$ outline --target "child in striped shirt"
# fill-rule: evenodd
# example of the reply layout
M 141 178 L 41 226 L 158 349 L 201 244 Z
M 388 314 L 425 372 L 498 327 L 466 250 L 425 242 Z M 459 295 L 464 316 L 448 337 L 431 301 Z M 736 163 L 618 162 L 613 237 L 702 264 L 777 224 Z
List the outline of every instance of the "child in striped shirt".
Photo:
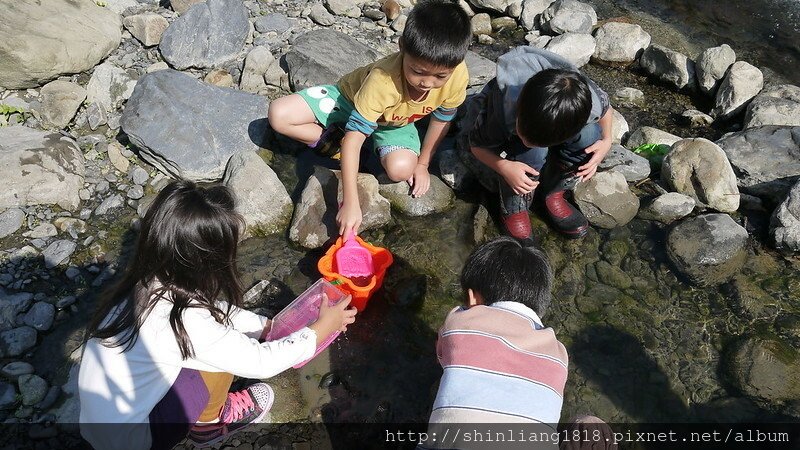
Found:
M 449 313 L 439 333 L 437 356 L 444 370 L 429 423 L 522 423 L 547 424 L 554 429 L 560 417 L 567 374 L 568 357 L 564 345 L 558 341 L 552 329 L 544 327 L 540 317 L 546 310 L 551 300 L 552 273 L 544 252 L 511 237 L 500 237 L 477 248 L 467 260 L 461 276 L 461 284 L 467 295 L 468 306 L 456 308 Z

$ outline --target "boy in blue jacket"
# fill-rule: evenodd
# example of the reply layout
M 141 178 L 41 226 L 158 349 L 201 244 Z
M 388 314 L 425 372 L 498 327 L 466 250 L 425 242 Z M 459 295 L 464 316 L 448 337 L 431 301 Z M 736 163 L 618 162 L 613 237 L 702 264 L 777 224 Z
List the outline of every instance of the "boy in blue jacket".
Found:
M 553 225 L 567 237 L 578 238 L 588 233 L 588 223 L 584 215 L 567 200 L 568 191 L 578 182 L 591 178 L 611 147 L 612 111 L 607 94 L 565 59 L 551 52 L 526 46 L 516 48 L 498 59 L 496 77 L 487 84 L 481 92 L 468 101 L 466 114 L 461 123 L 460 147 L 471 152 L 481 163 L 499 175 L 499 187 L 504 224 L 510 235 L 520 239 L 531 238 L 532 231 L 528 212 L 535 191 L 539 185 L 539 175 L 546 160 L 553 164 L 555 180 L 548 185 L 544 201 L 546 211 Z

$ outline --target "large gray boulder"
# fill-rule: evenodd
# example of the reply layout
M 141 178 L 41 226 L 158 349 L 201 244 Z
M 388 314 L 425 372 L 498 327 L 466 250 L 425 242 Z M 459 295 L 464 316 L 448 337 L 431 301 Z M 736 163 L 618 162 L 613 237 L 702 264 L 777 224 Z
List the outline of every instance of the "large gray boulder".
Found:
M 728 118 L 740 112 L 746 107 L 748 102 L 752 99 L 760 92 L 763 87 L 763 74 L 759 69 L 746 62 L 738 61 L 731 66 L 716 92 L 715 105 L 710 114 L 716 118 Z
M 728 69 L 736 60 L 736 55 L 732 48 L 726 44 L 717 47 L 709 48 L 703 51 L 696 60 L 696 74 L 699 87 L 702 92 L 706 94 L 713 94 L 720 80 L 722 80 Z
M 589 62 L 595 50 L 595 38 L 588 34 L 569 32 L 565 33 L 555 37 L 548 42 L 545 49 L 550 51 L 563 57 L 569 61 L 577 67 L 581 67 Z
M 596 47 L 593 56 L 598 61 L 613 63 L 629 63 L 635 61 L 638 56 L 650 45 L 651 40 L 651 36 L 638 25 L 619 22 L 608 22 L 598 28 L 595 33 Z
M 325 29 L 306 32 L 296 39 L 291 49 L 285 56 L 289 71 L 289 76 L 293 89 L 297 91 L 316 85 L 336 83 L 342 76 L 357 68 L 375 61 L 381 56 L 378 52 L 347 35 L 336 31 Z
M 196 80 L 190 76 L 173 70 L 161 70 L 141 77 L 123 112 L 121 126 L 130 139 L 140 150 L 140 156 L 163 172 L 173 176 L 199 181 L 215 181 L 221 178 L 229 158 L 239 152 L 257 150 L 265 135 L 267 126 L 266 114 L 268 103 L 267 98 L 227 88 L 216 87 Z
M 706 139 L 698 138 L 681 140 L 674 144 L 671 150 L 663 160 L 661 176 L 664 183 L 672 190 L 692 197 L 699 205 L 723 212 L 734 212 L 739 208 L 740 197 L 736 177 L 725 153 L 718 145 Z
M 535 28 L 537 19 L 555 0 L 524 0 L 522 4 L 522 11 L 519 19 L 522 26 L 527 30 L 532 30 Z
M 592 5 L 575 0 L 556 0 L 540 15 L 540 20 L 544 28 L 555 34 L 560 34 L 570 32 L 589 34 L 593 26 L 597 24 L 597 16 Z
M 248 11 L 240 0 L 209 0 L 192 7 L 169 26 L 163 34 L 159 47 L 163 57 L 173 67 L 183 70 L 191 67 L 202 68 L 216 67 L 235 58 L 243 48 L 249 33 Z
M 637 217 L 647 220 L 655 220 L 667 224 L 671 223 L 688 215 L 694 210 L 696 203 L 693 197 L 675 192 L 669 192 L 645 201 L 638 213 Z
M 338 226 L 336 222 L 336 217 L 342 197 L 340 177 L 342 172 L 316 166 L 315 172 L 307 181 L 299 202 L 296 206 L 289 233 L 290 240 L 306 248 L 319 248 L 329 240 L 338 236 Z M 390 202 L 379 194 L 379 187 L 377 179 L 372 175 L 360 173 L 357 178 L 358 194 L 363 220 L 359 231 L 380 227 L 388 224 L 391 219 Z
M 610 151 L 599 165 L 600 170 L 617 172 L 623 175 L 626 181 L 631 182 L 641 181 L 650 175 L 651 169 L 649 161 L 645 158 L 630 151 L 618 144 L 613 144 Z
M 223 181 L 225 185 L 232 189 L 237 199 L 237 205 L 236 210 L 245 218 L 246 230 L 242 238 L 246 238 L 253 235 L 264 235 L 283 231 L 288 224 L 291 218 L 293 204 L 290 197 L 285 188 L 275 173 L 257 153 L 249 151 L 233 155 L 228 162 Z
M 682 89 L 686 88 L 691 89 L 695 83 L 695 63 L 685 55 L 662 46 L 653 44 L 645 49 L 640 58 L 640 64 L 646 73 L 678 89 Z
M 797 348 L 786 341 L 774 336 L 769 335 L 761 337 L 749 337 L 734 344 L 732 351 L 726 353 L 730 354 L 727 366 L 729 379 L 741 392 L 761 406 L 771 411 L 782 412 L 784 408 L 796 406 L 797 400 L 800 396 L 800 359 L 793 356 L 797 353 Z
M 574 199 L 579 208 L 591 224 L 603 228 L 612 228 L 625 225 L 636 216 L 639 206 L 639 199 L 630 190 L 624 176 L 620 172 L 598 172 L 587 182 L 578 183 L 574 191 Z
M 789 192 L 786 198 L 775 210 L 772 216 L 770 226 L 770 232 L 775 242 L 777 248 L 793 252 L 800 252 L 800 182 L 797 182 Z
M 87 96 L 87 92 L 84 88 L 77 84 L 60 80 L 55 80 L 43 86 L 40 92 L 41 98 L 41 110 L 42 122 L 45 127 L 61 129 L 68 125 Z
M 749 104 L 746 111 L 744 123 L 744 129 L 767 125 L 781 125 L 800 126 L 800 87 L 786 84 L 787 85 L 778 85 L 767 88 L 760 92 Z
M 79 190 L 83 188 L 85 168 L 83 154 L 73 140 L 56 133 L 44 132 L 21 126 L 0 127 L 0 158 L 3 162 L 0 166 L 0 177 L 3 181 L 3 188 L 0 192 L 0 209 L 22 206 L 52 204 L 56 204 L 67 210 L 76 210 L 80 202 Z
M 742 192 L 761 197 L 766 197 L 776 202 L 782 201 L 789 190 L 800 177 L 800 126 L 763 126 L 728 135 L 716 142 L 726 154 L 737 174 L 738 186 Z
M 100 7 L 91 0 L 3 0 L 2 5 L 2 18 L 0 22 L 0 88 L 20 89 L 38 86 L 60 75 L 83 72 L 92 68 L 119 46 L 121 39 L 122 24 L 119 15 L 105 8 Z
M 706 286 L 715 285 L 726 281 L 740 271 L 746 259 L 745 247 L 748 239 L 747 231 L 726 214 L 715 213 L 695 217 L 682 221 L 669 232 L 667 240 L 668 255 L 679 271 L 685 275 L 695 284 Z
M 421 197 L 415 198 L 411 196 L 411 189 L 408 183 L 404 181 L 395 183 L 393 182 L 381 183 L 379 187 L 379 193 L 388 200 L 393 208 L 402 213 L 412 217 L 429 215 L 447 210 L 452 206 L 455 197 L 453 191 L 441 180 L 437 177 L 432 175 L 430 178 L 430 187 L 427 193 Z
M 644 126 L 633 131 L 628 138 L 625 145 L 630 149 L 635 149 L 644 144 L 662 144 L 671 146 L 683 138 L 672 134 L 652 127 Z

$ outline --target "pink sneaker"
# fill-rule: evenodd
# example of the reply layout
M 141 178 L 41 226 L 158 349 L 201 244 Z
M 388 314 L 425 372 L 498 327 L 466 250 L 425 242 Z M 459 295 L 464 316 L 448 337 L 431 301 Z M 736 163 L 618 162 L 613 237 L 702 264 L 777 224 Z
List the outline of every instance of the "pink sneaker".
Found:
M 229 393 L 225 404 L 220 414 L 220 422 L 208 424 L 198 424 L 192 427 L 187 438 L 197 447 L 208 447 L 244 429 L 251 424 L 260 422 L 269 411 L 274 401 L 274 393 L 271 387 L 265 383 L 256 383 L 241 391 Z

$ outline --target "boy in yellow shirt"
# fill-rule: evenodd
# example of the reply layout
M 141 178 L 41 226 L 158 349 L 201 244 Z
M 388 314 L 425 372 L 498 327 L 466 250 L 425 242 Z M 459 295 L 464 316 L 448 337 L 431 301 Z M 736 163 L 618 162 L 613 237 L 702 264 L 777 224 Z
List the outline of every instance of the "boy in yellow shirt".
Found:
M 268 118 L 275 131 L 302 142 L 322 153 L 341 136 L 341 160 L 343 191 L 343 201 L 337 216 L 340 234 L 358 231 L 362 218 L 356 183 L 362 145 L 368 136 L 373 137 L 373 147 L 389 177 L 394 181 L 408 181 L 415 197 L 424 195 L 430 184 L 428 166 L 434 151 L 446 134 L 458 106 L 465 100 L 468 75 L 464 59 L 471 40 L 470 21 L 464 10 L 456 3 L 443 0 L 426 0 L 418 3 L 410 13 L 400 41 L 400 51 L 346 75 L 335 85 L 316 86 L 271 102 Z M 429 114 L 433 115 L 425 137 L 421 144 L 414 122 Z

